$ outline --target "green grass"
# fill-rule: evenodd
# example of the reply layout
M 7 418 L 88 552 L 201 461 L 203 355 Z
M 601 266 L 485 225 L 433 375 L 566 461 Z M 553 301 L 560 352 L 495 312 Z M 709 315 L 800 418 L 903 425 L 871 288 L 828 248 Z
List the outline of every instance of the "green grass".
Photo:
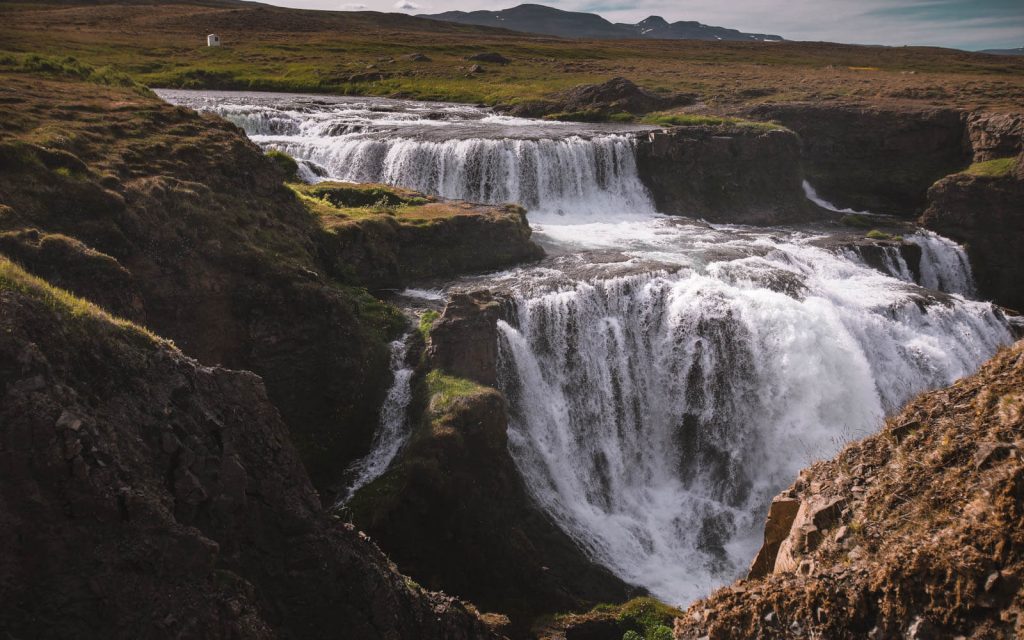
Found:
M 665 113 L 653 113 L 639 119 L 641 123 L 662 126 L 704 126 L 749 129 L 759 131 L 768 131 L 787 130 L 782 126 L 774 123 L 753 121 L 730 117 L 724 117 L 695 114 Z
M 274 149 L 267 151 L 265 155 L 273 161 L 284 173 L 287 181 L 296 181 L 298 172 L 298 163 L 288 154 L 278 150 Z
M 0 257 L 0 291 L 13 291 L 40 301 L 48 307 L 64 317 L 68 322 L 68 328 L 81 328 L 92 333 L 102 324 L 113 325 L 149 342 L 162 344 L 173 347 L 173 343 L 158 337 L 147 329 L 124 319 L 113 316 L 94 304 L 57 287 L 52 286 L 44 280 L 28 273 L 6 258 Z
M 441 25 L 393 15 L 298 11 L 275 7 L 195 7 L 191 12 L 159 3 L 117 6 L 119 21 L 108 20 L 109 8 L 96 2 L 97 17 L 84 4 L 70 11 L 62 3 L 3 3 L 6 20 L 2 48 L 20 55 L 43 54 L 59 61 L 68 56 L 125 75 L 148 86 L 219 89 L 241 89 L 386 96 L 506 105 L 541 99 L 574 86 L 624 76 L 653 91 L 698 93 L 712 111 L 728 105 L 847 98 L 874 101 L 900 95 L 928 95 L 926 90 L 938 87 L 955 105 L 985 104 L 1016 109 L 1024 95 L 1024 61 L 923 47 L 869 47 L 821 43 L 771 43 L 672 41 L 577 41 L 499 32 L 470 26 Z M 483 50 L 498 51 L 513 61 L 508 65 L 488 67 L 486 74 L 468 74 L 466 56 Z M 224 47 L 206 48 L 204 37 L 211 23 L 226 25 Z M 423 52 L 431 62 L 412 62 L 405 55 Z
M 0 55 L 0 71 L 19 73 L 28 73 L 41 76 L 81 80 L 99 85 L 130 88 L 140 93 L 150 93 L 148 88 L 133 79 L 130 75 L 115 70 L 108 66 L 97 67 L 83 63 L 71 55 L 62 57 L 34 54 L 4 53 Z
M 469 380 L 448 375 L 438 370 L 432 370 L 426 378 L 428 392 L 431 399 L 431 409 L 436 414 L 442 414 L 447 412 L 458 398 L 472 396 L 485 391 L 485 387 Z
M 623 640 L 671 640 L 674 619 L 683 615 L 682 611 L 677 608 L 667 605 L 651 597 L 638 597 L 620 605 L 608 604 L 600 604 L 594 607 L 593 612 L 614 615 L 624 633 Z
M 418 330 L 425 342 L 429 338 L 429 334 L 435 321 L 440 317 L 440 313 L 434 310 L 427 310 L 419 317 Z
M 869 239 L 876 240 L 887 241 L 902 242 L 903 240 L 902 236 L 891 234 L 877 229 L 873 229 L 866 233 L 865 237 Z
M 1014 156 L 1006 158 L 1001 158 L 972 164 L 964 173 L 974 176 L 989 177 L 995 178 L 1009 176 L 1012 172 L 1017 160 Z
M 856 214 L 845 214 L 840 219 L 840 223 L 848 226 L 862 228 L 870 228 L 875 223 L 867 216 Z

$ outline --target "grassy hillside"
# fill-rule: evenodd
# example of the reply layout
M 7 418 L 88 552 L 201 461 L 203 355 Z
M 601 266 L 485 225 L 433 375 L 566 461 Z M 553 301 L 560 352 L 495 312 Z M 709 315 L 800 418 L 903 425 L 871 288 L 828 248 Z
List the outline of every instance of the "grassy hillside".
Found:
M 575 41 L 431 21 L 397 14 L 302 11 L 249 3 L 197 2 L 192 3 L 76 4 L 1 3 L 0 50 L 74 57 L 97 66 L 108 66 L 150 86 L 277 90 L 402 96 L 495 104 L 530 100 L 576 85 L 623 75 L 655 91 L 697 93 L 709 108 L 723 110 L 761 102 L 857 100 L 884 103 L 978 107 L 1011 111 L 1024 101 L 1024 60 L 931 48 L 885 48 L 816 43 L 777 43 L 645 41 L 641 48 L 631 41 Z M 496 50 L 513 61 L 507 66 L 485 64 L 484 73 L 470 73 L 469 54 Z M 221 35 L 225 46 L 207 49 L 204 36 L 212 31 Z M 421 54 L 430 60 L 413 60 L 412 54 Z

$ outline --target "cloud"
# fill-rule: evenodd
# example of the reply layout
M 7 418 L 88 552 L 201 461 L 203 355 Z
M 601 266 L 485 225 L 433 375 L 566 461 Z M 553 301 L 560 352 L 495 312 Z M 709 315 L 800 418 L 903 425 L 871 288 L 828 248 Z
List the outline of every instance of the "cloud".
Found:
M 369 9 L 368 5 L 362 4 L 344 4 L 339 7 L 339 10 L 344 11 L 365 11 Z
M 394 8 L 395 8 L 401 11 L 419 11 L 423 8 L 421 6 L 415 3 L 410 0 L 399 0 L 394 4 Z

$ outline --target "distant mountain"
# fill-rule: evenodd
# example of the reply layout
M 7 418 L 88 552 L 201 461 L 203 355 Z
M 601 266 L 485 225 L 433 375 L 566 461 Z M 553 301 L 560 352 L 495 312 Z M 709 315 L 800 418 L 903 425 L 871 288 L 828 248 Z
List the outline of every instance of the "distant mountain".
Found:
M 751 41 L 782 41 L 782 37 L 775 35 L 744 33 L 734 29 L 706 25 L 692 21 L 682 21 L 671 23 L 658 16 L 652 16 L 636 24 L 613 23 L 596 14 L 566 11 L 542 5 L 532 4 L 523 4 L 512 8 L 496 11 L 452 11 L 431 15 L 423 14 L 418 17 L 455 23 L 503 28 L 517 31 L 571 38 L 606 39 L 673 39 Z
M 978 53 L 983 53 L 999 55 L 1018 56 L 1024 56 L 1024 47 L 1018 47 L 1020 48 L 1006 49 L 992 49 L 982 50 Z

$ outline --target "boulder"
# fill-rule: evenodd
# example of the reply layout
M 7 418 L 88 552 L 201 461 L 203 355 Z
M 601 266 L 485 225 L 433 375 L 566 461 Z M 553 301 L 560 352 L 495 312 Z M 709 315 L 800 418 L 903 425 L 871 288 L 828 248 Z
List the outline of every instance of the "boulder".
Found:
M 587 114 L 587 118 L 605 117 L 619 113 L 642 114 L 695 103 L 695 96 L 687 94 L 675 94 L 667 96 L 656 94 L 640 87 L 628 79 L 619 77 L 600 84 L 584 84 L 554 94 L 544 100 L 522 102 L 510 108 L 512 114 L 527 117 L 536 117 L 555 114 Z
M 483 62 L 504 65 L 510 64 L 511 60 L 496 52 L 489 52 L 487 53 L 481 53 L 470 56 L 465 59 L 476 62 Z

